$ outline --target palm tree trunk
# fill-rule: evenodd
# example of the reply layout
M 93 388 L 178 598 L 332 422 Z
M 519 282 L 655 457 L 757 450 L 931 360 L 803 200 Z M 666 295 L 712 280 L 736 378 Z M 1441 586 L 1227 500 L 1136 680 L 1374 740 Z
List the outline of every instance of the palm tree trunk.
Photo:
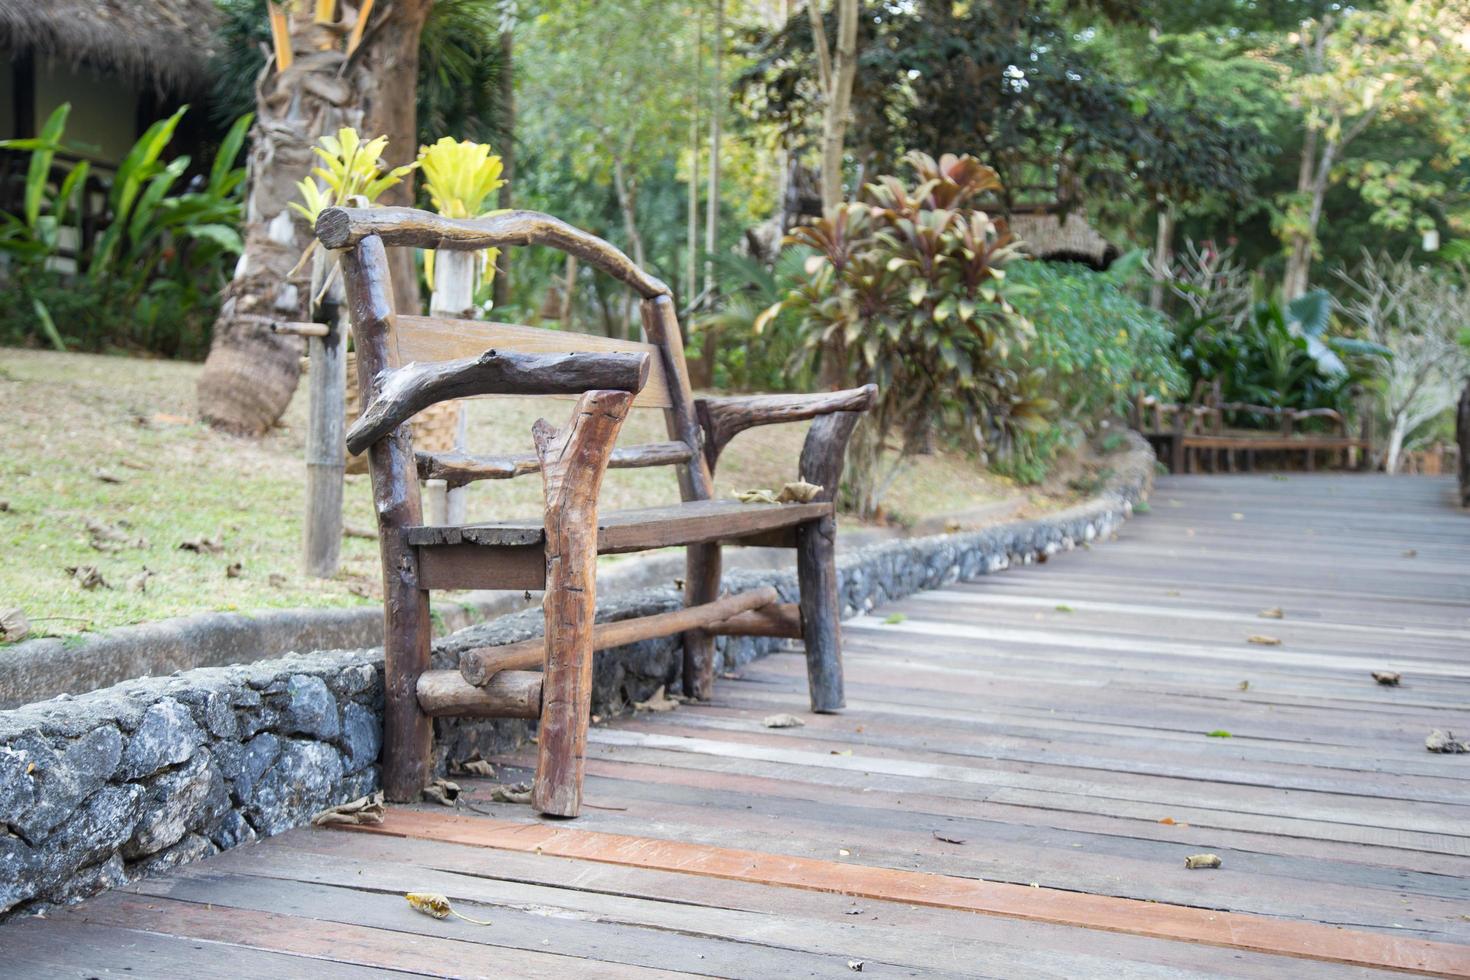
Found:
M 340 36 L 331 28 L 313 23 L 311 5 L 298 5 L 291 22 L 293 62 L 284 72 L 269 63 L 257 85 L 257 115 L 251 135 L 243 252 L 225 294 L 197 392 L 200 416 L 214 428 L 255 437 L 267 431 L 286 410 L 299 380 L 300 338 L 271 332 L 271 322 L 306 318 L 308 281 L 287 279 L 311 239 L 312 230 L 286 206 L 298 195 L 295 185 L 315 165 L 311 147 L 322 134 L 344 126 L 390 135 L 387 157 L 394 165 L 412 159 L 416 151 L 414 106 L 418 39 L 431 0 L 386 0 L 380 3 L 360 47 L 349 60 L 340 50 Z M 393 281 L 401 302 L 418 302 L 411 254 L 404 250 Z M 412 186 L 406 182 L 385 196 L 384 203 L 410 203 Z

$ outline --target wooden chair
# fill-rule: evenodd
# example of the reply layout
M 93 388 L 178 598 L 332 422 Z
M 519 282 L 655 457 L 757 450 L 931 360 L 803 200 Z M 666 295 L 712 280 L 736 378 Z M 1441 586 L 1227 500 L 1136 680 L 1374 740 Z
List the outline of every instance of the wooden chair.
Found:
M 844 706 L 834 551 L 834 496 L 852 429 L 876 397 L 875 387 L 820 394 L 693 399 L 670 290 L 609 244 L 541 213 L 509 212 L 477 220 L 451 220 L 407 208 L 324 210 L 316 226 L 318 240 L 341 253 L 364 411 L 346 435 L 350 452 L 368 451 L 384 568 L 386 685 L 383 785 L 390 800 L 414 801 L 431 776 L 431 719 L 440 716 L 539 718 L 538 765 L 531 802 L 543 813 L 573 817 L 579 812 L 594 651 L 655 636 L 682 634 L 684 691 L 697 699 L 711 696 L 715 635 L 797 636 L 805 640 L 812 710 L 829 713 Z M 503 324 L 395 314 L 384 246 L 471 249 L 544 244 L 567 252 L 611 275 L 640 294 L 644 343 Z M 512 456 L 414 453 L 408 419 L 438 401 L 488 394 L 579 395 L 568 424 L 559 429 L 542 419 L 531 434 L 536 452 Z M 465 652 L 457 670 L 429 671 L 431 589 L 544 589 L 545 639 Z M 798 463 L 800 475 L 823 489 L 811 502 L 764 505 L 712 499 L 712 472 L 727 441 L 750 426 L 815 418 Z M 596 556 L 674 546 L 687 546 L 686 606 L 671 613 L 594 627 Z M 423 526 L 417 478 L 445 479 L 451 486 L 540 472 L 545 490 L 544 513 L 533 517 L 456 526 Z M 721 545 L 727 543 L 796 548 L 801 602 L 781 605 L 774 588 L 721 598 Z M 598 513 L 599 488 L 606 467 L 677 466 L 682 502 L 652 509 Z M 669 441 L 614 449 L 616 436 L 629 408 L 663 409 Z

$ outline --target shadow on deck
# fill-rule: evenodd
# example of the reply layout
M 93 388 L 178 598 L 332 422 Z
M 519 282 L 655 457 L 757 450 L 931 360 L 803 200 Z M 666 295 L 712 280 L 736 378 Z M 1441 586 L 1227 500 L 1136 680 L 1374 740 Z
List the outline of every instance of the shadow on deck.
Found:
M 468 780 L 462 807 L 396 808 L 376 834 L 297 830 L 0 930 L 4 976 L 90 976 L 104 969 L 144 976 L 794 976 L 908 975 L 1361 976 L 1388 969 L 1470 976 L 1470 756 L 1430 755 L 1423 744 L 1431 728 L 1470 730 L 1470 515 L 1454 510 L 1449 479 L 1295 475 L 1167 478 L 1118 544 L 905 599 L 845 625 L 849 710 L 838 716 L 808 715 L 801 657 L 775 655 L 717 683 L 715 702 L 617 721 L 591 731 L 585 816 L 574 822 L 536 821 L 523 806 L 490 803 L 488 782 Z M 402 899 L 407 890 L 441 892 L 485 926 L 418 915 Z M 525 778 L 532 752 L 498 760 L 503 780 Z M 1219 854 L 1220 870 L 1185 870 L 1186 855 Z M 762 719 L 781 712 L 803 717 L 804 727 L 768 729 Z M 1379 687 L 1371 670 L 1401 671 L 1402 687 Z

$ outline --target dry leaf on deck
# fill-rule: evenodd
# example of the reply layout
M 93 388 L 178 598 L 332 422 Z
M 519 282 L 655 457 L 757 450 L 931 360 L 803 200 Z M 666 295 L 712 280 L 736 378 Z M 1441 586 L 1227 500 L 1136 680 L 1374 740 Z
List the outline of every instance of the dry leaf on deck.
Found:
M 932 831 L 932 836 L 939 841 L 958 845 L 962 845 L 966 843 L 966 839 L 962 839 L 943 835 L 936 831 Z
M 493 765 L 477 756 L 452 765 L 450 770 L 455 773 L 481 777 L 494 778 L 496 774 Z
M 1372 677 L 1377 683 L 1384 686 L 1400 686 L 1401 674 L 1396 672 L 1380 671 L 1372 671 Z
M 375 825 L 383 823 L 384 807 L 383 793 L 378 792 L 335 807 L 325 809 L 315 814 L 311 819 L 312 826 L 326 826 L 335 824 L 358 825 Z
M 1247 642 L 1252 644 L 1270 646 L 1282 645 L 1282 641 L 1278 638 L 1272 636 L 1260 634 L 1255 634 L 1247 637 Z
M 524 782 L 510 784 L 498 784 L 488 787 L 488 794 L 491 802 L 517 804 L 529 804 L 531 800 L 531 785 Z
M 452 915 L 472 924 L 483 925 L 491 925 L 491 921 L 474 919 L 463 915 L 453 908 L 446 896 L 433 893 L 418 893 L 412 892 L 405 895 L 406 900 L 413 909 L 437 919 L 444 919 Z
M 1259 618 L 1274 619 L 1281 619 L 1285 616 L 1282 607 L 1272 607 L 1261 610 L 1258 614 Z
M 784 713 L 766 716 L 761 723 L 768 728 L 781 728 L 804 727 L 804 721 L 793 715 Z
M 664 686 L 660 686 L 648 700 L 634 703 L 635 710 L 655 712 L 661 712 L 673 710 L 678 707 L 679 702 L 666 696 Z
M 442 778 L 435 779 L 433 783 L 422 790 L 422 798 L 426 801 L 453 807 L 461 791 L 457 783 Z
M 855 972 L 862 972 L 864 967 L 864 961 L 860 960 L 849 960 L 847 964 L 848 968 Z
M 1460 754 L 1470 752 L 1470 744 L 1454 737 L 1452 732 L 1437 730 L 1432 731 L 1425 741 L 1426 749 L 1432 753 L 1447 754 Z
M 774 504 L 778 502 L 775 493 L 768 489 L 757 488 L 743 491 L 734 491 L 733 496 L 742 503 Z
M 1197 869 L 1218 869 L 1223 865 L 1221 860 L 1216 854 L 1204 853 L 1190 856 L 1186 858 L 1185 867 L 1192 870 Z

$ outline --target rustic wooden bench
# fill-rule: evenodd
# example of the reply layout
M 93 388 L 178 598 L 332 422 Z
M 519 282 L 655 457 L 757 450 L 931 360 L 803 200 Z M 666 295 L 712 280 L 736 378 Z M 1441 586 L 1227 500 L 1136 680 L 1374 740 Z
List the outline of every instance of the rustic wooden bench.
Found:
M 1342 414 L 1332 409 L 1296 410 L 1240 403 L 1181 404 L 1161 402 L 1152 398 L 1140 398 L 1135 405 L 1132 424 L 1140 430 L 1172 473 L 1189 473 L 1205 468 L 1212 472 L 1253 471 L 1257 453 L 1302 453 L 1304 470 L 1314 470 L 1318 453 L 1336 454 L 1343 469 L 1366 463 L 1372 443 L 1367 437 L 1353 437 Z M 1227 428 L 1225 418 L 1234 415 L 1270 419 L 1275 425 L 1275 431 Z M 1300 431 L 1301 422 L 1317 419 L 1336 431 L 1323 433 Z
M 368 451 L 384 569 L 386 685 L 383 785 L 390 800 L 414 801 L 432 775 L 432 718 L 442 716 L 538 718 L 538 766 L 531 801 L 543 813 L 573 817 L 579 812 L 594 651 L 657 636 L 682 635 L 684 693 L 697 699 L 711 696 L 716 635 L 772 635 L 804 639 L 812 710 L 826 713 L 843 707 L 833 499 L 852 429 L 876 398 L 874 386 L 821 394 L 693 399 L 671 292 L 613 246 L 545 214 L 512 211 L 476 220 L 450 220 L 413 209 L 330 209 L 322 212 L 315 232 L 324 246 L 340 251 L 356 350 L 363 413 L 346 434 L 349 451 Z M 515 325 L 396 314 L 387 270 L 385 246 L 467 250 L 524 245 L 553 246 L 620 280 L 640 296 L 644 343 Z M 569 422 L 560 429 L 541 419 L 531 434 L 535 451 L 519 456 L 414 453 L 408 419 L 442 400 L 489 394 L 579 396 Z M 545 634 L 541 641 L 467 651 L 456 670 L 430 670 L 430 590 L 464 588 L 544 590 Z M 753 504 L 713 499 L 712 475 L 722 449 L 734 435 L 752 426 L 814 418 L 795 473 L 822 490 L 802 503 Z M 686 546 L 685 608 L 666 614 L 595 626 L 595 557 L 670 546 Z M 531 518 L 449 526 L 424 526 L 417 478 L 446 480 L 452 487 L 539 472 L 544 483 L 545 511 Z M 721 548 L 725 543 L 795 548 L 801 601 L 782 605 L 773 587 L 721 598 Z M 676 466 L 682 502 L 659 508 L 599 513 L 597 497 L 606 467 Z M 668 442 L 614 448 L 621 422 L 632 407 L 662 409 L 667 422 Z

